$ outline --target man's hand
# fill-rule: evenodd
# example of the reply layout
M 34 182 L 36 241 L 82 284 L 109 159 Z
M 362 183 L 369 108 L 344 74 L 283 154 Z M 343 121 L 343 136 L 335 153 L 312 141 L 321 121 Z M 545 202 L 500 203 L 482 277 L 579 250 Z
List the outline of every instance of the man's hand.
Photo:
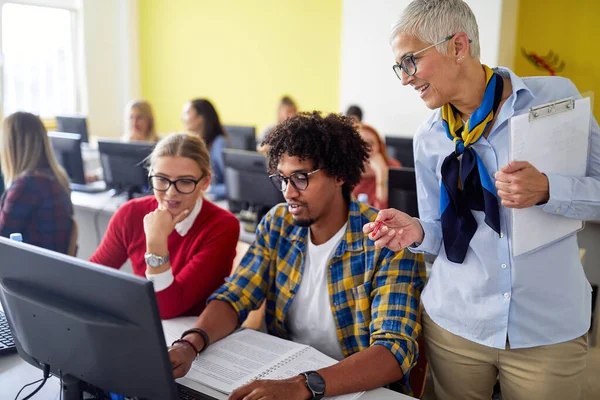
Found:
M 183 343 L 176 343 L 169 349 L 168 354 L 172 365 L 174 378 L 179 378 L 184 376 L 188 373 L 191 368 L 192 363 L 196 356 L 195 352 L 193 348 L 187 344 Z
M 496 181 L 495 185 L 503 206 L 510 208 L 527 208 L 535 205 L 539 203 L 546 203 L 549 199 L 549 184 L 547 176 L 543 174 L 528 162 L 524 161 L 512 161 L 500 169 L 495 175 Z
M 304 376 L 296 376 L 283 380 L 256 380 L 239 388 L 232 392 L 228 399 L 229 400 L 307 400 L 311 398 L 312 394 L 305 385 L 306 380 Z
M 424 233 L 420 222 L 416 219 L 407 214 L 395 209 L 384 209 L 379 212 L 375 222 L 368 223 L 363 226 L 363 232 L 375 241 L 375 246 L 378 248 L 388 247 L 391 251 L 399 251 L 411 245 L 416 242 L 419 243 L 423 241 Z M 373 236 L 373 232 L 378 221 L 382 222 L 381 228 Z

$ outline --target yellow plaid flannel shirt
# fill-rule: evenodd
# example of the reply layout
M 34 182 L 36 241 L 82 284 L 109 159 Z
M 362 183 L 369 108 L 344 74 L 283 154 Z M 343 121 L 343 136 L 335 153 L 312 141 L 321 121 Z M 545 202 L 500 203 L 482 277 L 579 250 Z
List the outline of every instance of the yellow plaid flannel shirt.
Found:
M 410 393 L 408 382 L 409 370 L 415 365 L 418 354 L 417 338 L 422 330 L 417 319 L 420 295 L 425 279 L 424 256 L 406 251 L 395 253 L 387 249 L 376 249 L 373 242 L 362 231 L 363 224 L 376 219 L 377 210 L 359 202 L 352 195 L 347 230 L 330 261 L 327 275 L 331 309 L 337 329 L 337 333 L 343 352 L 346 357 L 374 345 L 382 345 L 389 349 L 397 360 L 404 374 L 401 384 L 405 392 Z M 269 333 L 286 339 L 290 337 L 285 324 L 287 313 L 301 282 L 307 245 L 308 228 L 295 226 L 286 204 L 280 204 L 269 211 L 257 227 L 256 238 L 232 276 L 209 298 L 209 302 L 216 299 L 228 302 L 238 314 L 240 324 L 245 320 L 249 312 L 258 308 L 266 300 L 265 322 Z

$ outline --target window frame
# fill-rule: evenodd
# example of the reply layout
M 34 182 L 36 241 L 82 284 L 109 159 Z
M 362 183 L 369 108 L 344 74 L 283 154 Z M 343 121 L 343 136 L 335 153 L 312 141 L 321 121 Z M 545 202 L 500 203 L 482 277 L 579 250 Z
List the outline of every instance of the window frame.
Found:
M 4 78 L 4 50 L 2 44 L 2 28 L 1 23 L 3 16 L 4 5 L 9 4 L 13 4 L 35 6 L 67 10 L 71 12 L 71 26 L 73 34 L 72 39 L 73 59 L 74 65 L 73 65 L 75 88 L 75 96 L 76 114 L 87 115 L 87 102 L 85 96 L 86 91 L 84 42 L 83 19 L 83 0 L 0 0 L 0 120 L 4 118 L 4 89 L 5 85 Z

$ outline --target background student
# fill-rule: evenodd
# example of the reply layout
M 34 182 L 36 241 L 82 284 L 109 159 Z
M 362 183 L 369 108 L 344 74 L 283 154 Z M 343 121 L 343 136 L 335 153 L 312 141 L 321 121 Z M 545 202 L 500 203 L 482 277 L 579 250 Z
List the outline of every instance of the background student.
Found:
M 45 127 L 37 116 L 24 112 L 16 112 L 4 120 L 0 158 L 6 189 L 0 201 L 0 236 L 9 237 L 11 233 L 21 233 L 24 242 L 37 246 L 67 254 L 70 246 L 73 227 L 73 208 L 70 198 L 69 180 L 63 169 L 56 162 Z
M 212 172 L 212 178 L 211 185 L 208 192 L 214 200 L 221 200 L 226 198 L 226 187 L 224 179 L 224 163 L 222 154 L 223 149 L 227 147 L 228 140 L 227 135 L 221 123 L 218 115 L 214 107 L 210 101 L 206 99 L 195 99 L 185 103 L 182 115 L 182 121 L 187 131 L 203 139 L 210 154 L 210 161 Z
M 368 199 L 367 203 L 378 209 L 388 208 L 388 179 L 390 167 L 401 167 L 401 162 L 389 157 L 387 153 L 385 143 L 375 129 L 368 125 L 360 123 L 356 126 L 362 138 L 371 146 L 368 161 L 365 165 L 365 170 L 359 183 L 353 190 L 353 194 L 357 196 L 362 193 L 366 194 Z
M 347 116 L 352 119 L 356 122 L 362 122 L 363 117 L 363 113 L 361 108 L 359 106 L 355 105 L 350 105 L 352 106 L 349 106 L 346 112 L 346 116 Z
M 150 103 L 144 100 L 131 101 L 126 107 L 125 114 L 125 124 L 128 128 L 123 138 L 124 141 L 129 142 L 143 141 L 150 142 L 158 142 L 159 138 L 156 132 L 154 115 Z
M 189 134 L 173 134 L 161 140 L 156 146 L 149 159 L 150 181 L 155 195 L 132 200 L 121 206 L 112 218 L 104 238 L 89 261 L 119 269 L 129 257 L 135 274 L 153 280 L 161 318 L 171 318 L 181 315 L 198 315 L 203 308 L 209 295 L 221 285 L 231 270 L 239 234 L 239 221 L 229 212 L 202 198 L 203 191 L 207 188 L 211 180 L 209 155 L 203 140 Z
M 259 134 L 258 140 L 257 151 L 259 152 L 266 153 L 268 149 L 260 143 L 265 139 L 269 132 L 273 130 L 275 126 L 281 123 L 294 116 L 298 113 L 298 108 L 296 103 L 290 96 L 286 95 L 280 99 L 277 109 L 276 116 L 276 123 L 268 126 Z

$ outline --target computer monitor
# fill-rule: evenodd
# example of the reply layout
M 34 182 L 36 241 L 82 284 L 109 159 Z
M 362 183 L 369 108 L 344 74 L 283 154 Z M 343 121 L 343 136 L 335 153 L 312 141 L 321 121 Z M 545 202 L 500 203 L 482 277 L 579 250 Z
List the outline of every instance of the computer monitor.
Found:
M 413 217 L 419 217 L 418 208 L 416 186 L 415 172 L 414 168 L 401 168 L 389 168 L 388 185 L 388 207 L 397 209 L 406 213 Z
M 234 149 L 251 151 L 255 151 L 257 146 L 256 139 L 256 132 L 255 127 L 251 126 L 222 126 L 227 133 L 229 138 L 230 144 L 228 147 Z
M 81 134 L 81 142 L 88 142 L 88 132 L 86 119 L 85 117 L 67 116 L 56 116 L 57 131 L 63 132 Z
M 81 135 L 61 132 L 48 132 L 48 134 L 53 151 L 58 163 L 64 168 L 71 182 L 73 183 L 82 185 L 86 183 L 85 178 L 84 167 L 81 149 Z
M 230 149 L 224 149 L 223 154 L 224 165 L 225 167 L 224 176 L 227 192 L 227 199 L 230 204 L 230 209 L 237 211 L 241 208 L 250 209 L 256 213 L 256 223 L 260 220 L 269 209 L 285 200 L 281 191 L 276 189 L 270 181 L 266 166 L 266 157 L 262 154 L 256 152 Z
M 62 376 L 63 398 L 67 400 L 82 399 L 82 391 L 93 392 L 96 388 L 130 397 L 174 400 L 178 398 L 152 282 L 136 276 L 55 252 L 0 237 L 0 299 L 11 329 L 19 355 L 27 362 L 58 377 Z
M 98 148 L 100 155 L 100 161 L 103 171 L 104 179 L 107 188 L 113 189 L 118 193 L 126 193 L 130 199 L 136 194 L 143 194 L 147 193 L 149 189 L 148 180 L 148 172 L 144 164 L 144 160 L 149 156 L 155 147 L 155 143 L 145 142 L 133 142 L 129 143 L 116 140 L 102 139 L 98 139 Z
M 401 163 L 403 167 L 407 167 L 414 168 L 413 140 L 412 138 L 400 137 L 396 137 L 386 136 L 385 139 L 386 146 L 386 150 L 389 156 L 397 160 Z

